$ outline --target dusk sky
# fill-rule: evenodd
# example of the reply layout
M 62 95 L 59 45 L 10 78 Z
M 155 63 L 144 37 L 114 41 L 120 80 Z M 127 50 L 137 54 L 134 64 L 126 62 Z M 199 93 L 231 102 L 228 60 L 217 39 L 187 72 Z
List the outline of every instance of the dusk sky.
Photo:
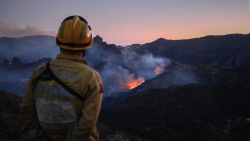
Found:
M 77 14 L 87 19 L 93 30 L 92 31 L 94 35 L 101 35 L 106 42 L 124 45 L 139 43 L 143 43 L 150 42 L 160 37 L 168 39 L 183 39 L 199 37 L 209 35 L 219 35 L 233 33 L 250 33 L 249 0 L 70 0 L 0 0 L 0 36 L 6 36 L 17 37 L 38 34 L 44 34 L 55 35 L 62 20 L 68 16 Z

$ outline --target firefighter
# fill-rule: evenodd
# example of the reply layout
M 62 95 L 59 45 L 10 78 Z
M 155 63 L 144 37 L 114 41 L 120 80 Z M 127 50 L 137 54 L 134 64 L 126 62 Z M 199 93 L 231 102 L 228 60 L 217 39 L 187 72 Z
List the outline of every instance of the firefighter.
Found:
M 91 29 L 86 20 L 80 16 L 68 16 L 61 24 L 56 39 L 57 44 L 60 48 L 60 52 L 56 58 L 45 64 L 43 64 L 34 70 L 27 89 L 21 103 L 21 138 L 26 141 L 32 140 L 39 141 L 96 141 L 99 139 L 99 135 L 96 126 L 100 110 L 103 90 L 103 84 L 100 75 L 85 62 L 83 57 L 87 48 L 91 48 L 93 43 L 92 36 L 90 32 Z

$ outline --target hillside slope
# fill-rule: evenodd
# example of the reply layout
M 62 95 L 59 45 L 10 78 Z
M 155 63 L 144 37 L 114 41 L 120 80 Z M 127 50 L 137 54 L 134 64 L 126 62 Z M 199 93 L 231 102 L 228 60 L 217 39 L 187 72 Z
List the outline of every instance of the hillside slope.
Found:
M 249 124 L 250 116 L 249 104 L 250 96 L 250 79 L 249 70 L 243 70 L 232 70 L 222 71 L 214 76 L 218 82 L 216 85 L 191 84 L 182 86 L 171 86 L 167 88 L 151 89 L 135 93 L 120 101 L 114 102 L 109 106 L 105 106 L 102 112 L 101 120 L 115 130 L 125 131 L 138 136 L 146 140 L 152 141 L 156 140 L 161 141 L 169 140 L 174 141 L 184 141 L 182 140 L 199 141 L 203 140 L 212 141 L 233 141 L 235 140 L 246 141 L 250 139 L 250 122 Z

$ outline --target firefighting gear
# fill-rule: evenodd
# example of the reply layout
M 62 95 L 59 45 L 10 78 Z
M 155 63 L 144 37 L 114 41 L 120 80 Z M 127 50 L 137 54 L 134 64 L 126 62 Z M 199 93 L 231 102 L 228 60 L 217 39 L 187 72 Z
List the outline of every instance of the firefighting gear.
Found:
M 72 55 L 60 53 L 55 60 L 50 61 L 50 67 L 54 74 L 64 83 L 69 87 L 74 90 L 86 99 L 83 101 L 71 94 L 56 81 L 45 76 L 41 80 L 37 81 L 46 68 L 46 64 L 43 64 L 34 71 L 25 94 L 23 97 L 21 105 L 22 136 L 24 140 L 49 141 L 80 141 L 84 140 L 93 141 L 97 141 L 99 137 L 96 127 L 97 119 L 99 115 L 101 105 L 103 88 L 101 78 L 97 72 L 91 68 L 81 59 Z
M 80 16 L 71 16 L 63 20 L 63 21 L 60 26 L 58 32 L 56 39 L 57 45 L 61 48 L 65 50 L 76 51 L 82 51 L 88 48 L 91 48 L 93 43 L 92 35 L 90 32 L 91 28 L 86 20 Z
M 80 94 L 73 89 L 68 86 L 62 81 L 57 77 L 51 69 L 50 66 L 50 62 L 47 62 L 46 64 L 46 68 L 41 75 L 40 75 L 35 83 L 34 87 L 35 86 L 37 86 L 35 85 L 39 82 L 37 81 L 45 80 L 54 80 L 67 91 L 70 93 L 68 94 L 71 94 L 77 98 L 83 101 L 86 99 L 80 95 L 82 94 Z

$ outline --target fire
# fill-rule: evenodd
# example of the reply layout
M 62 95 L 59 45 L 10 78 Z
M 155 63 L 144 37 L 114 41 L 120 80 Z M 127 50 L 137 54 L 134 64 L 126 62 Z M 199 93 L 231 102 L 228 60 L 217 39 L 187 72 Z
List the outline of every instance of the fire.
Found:
M 131 89 L 135 88 L 142 84 L 144 82 L 144 78 L 137 78 L 139 79 L 135 79 L 131 80 L 127 83 L 122 86 L 122 88 Z
M 154 73 L 158 75 L 159 74 L 165 71 L 165 68 L 162 66 L 158 66 L 154 69 Z

